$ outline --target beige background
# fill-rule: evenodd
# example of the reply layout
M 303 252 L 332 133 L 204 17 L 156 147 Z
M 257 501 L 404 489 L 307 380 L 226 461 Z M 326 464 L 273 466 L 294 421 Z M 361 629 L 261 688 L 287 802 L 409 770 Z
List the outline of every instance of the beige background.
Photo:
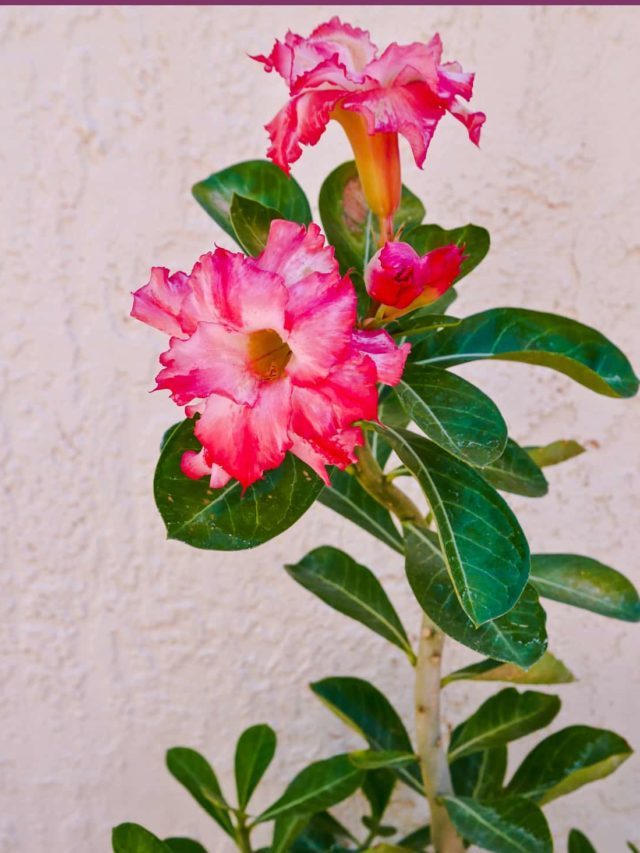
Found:
M 419 616 L 403 578 L 401 560 L 318 506 L 284 536 L 257 551 L 235 554 L 201 553 L 165 539 L 150 491 L 159 437 L 179 413 L 166 398 L 148 394 L 164 338 L 129 319 L 130 291 L 146 280 L 151 263 L 186 269 L 222 235 L 188 195 L 191 183 L 237 160 L 264 156 L 263 125 L 283 102 L 285 87 L 246 57 L 267 48 L 289 26 L 304 33 L 339 7 L 15 8 L 0 11 L 0 78 L 2 221 L 0 241 L 3 358 L 1 375 L 3 495 L 2 693 L 0 697 L 0 850 L 4 853 L 98 853 L 109 850 L 109 827 L 125 819 L 139 820 L 160 834 L 193 833 L 215 852 L 230 848 L 163 768 L 164 748 L 182 743 L 205 751 L 230 787 L 233 741 L 244 725 L 267 720 L 279 731 L 281 748 L 256 805 L 264 805 L 310 759 L 360 745 L 306 690 L 310 680 L 332 674 L 361 674 L 382 687 L 409 719 L 411 674 L 399 654 L 373 635 L 327 609 L 290 580 L 280 566 L 326 540 L 342 546 L 377 570 L 414 635 Z M 352 7 L 348 19 L 370 28 L 378 43 L 423 39 L 440 30 L 448 56 L 478 71 L 475 103 L 489 114 L 481 151 L 474 150 L 455 121 L 443 121 L 422 174 L 406 158 L 405 181 L 427 201 L 430 219 L 452 227 L 471 220 L 489 227 L 494 241 L 489 259 L 461 288 L 460 313 L 504 303 L 558 311 L 603 328 L 640 366 L 638 292 L 640 189 L 637 98 L 639 15 L 631 8 Z M 573 437 L 599 447 L 550 474 L 552 494 L 541 502 L 514 501 L 535 549 L 578 551 L 600 557 L 639 580 L 638 400 L 624 402 L 598 397 L 550 372 L 497 363 L 464 368 L 505 410 L 513 437 L 528 443 Z M 561 689 L 565 705 L 553 727 L 579 722 L 612 727 L 638 744 L 638 670 L 634 627 L 550 605 L 551 647 L 581 679 Z M 561 851 L 570 826 L 584 827 L 601 853 L 623 853 L 626 838 L 640 844 L 639 763 L 635 758 L 608 780 L 582 790 L 547 809 Z M 349 155 L 340 130 L 332 127 L 294 170 L 314 200 L 323 174 Z M 455 723 L 488 693 L 483 688 L 455 685 L 447 690 L 447 721 Z M 422 818 L 410 797 L 401 791 L 398 811 L 411 826 Z M 445 664 L 452 668 L 471 658 L 462 648 L 450 648 Z

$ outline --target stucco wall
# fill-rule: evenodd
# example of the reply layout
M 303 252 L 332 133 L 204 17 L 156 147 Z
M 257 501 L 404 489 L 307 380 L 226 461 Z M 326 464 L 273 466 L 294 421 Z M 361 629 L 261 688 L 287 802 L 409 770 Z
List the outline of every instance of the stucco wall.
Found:
M 151 263 L 186 268 L 216 240 L 230 244 L 189 197 L 191 183 L 237 160 L 264 155 L 263 125 L 283 102 L 285 88 L 246 58 L 290 27 L 304 33 L 339 7 L 307 7 L 5 8 L 0 12 L 1 226 L 2 310 L 1 428 L 3 569 L 0 723 L 0 850 L 4 853 L 108 851 L 110 826 L 125 819 L 138 820 L 159 833 L 194 833 L 214 852 L 230 848 L 162 767 L 165 747 L 183 743 L 205 751 L 230 786 L 234 739 L 244 725 L 267 720 L 279 731 L 280 750 L 258 802 L 266 803 L 304 762 L 360 743 L 308 693 L 307 682 L 331 674 L 361 674 L 382 687 L 409 718 L 412 676 L 402 658 L 381 640 L 327 609 L 290 580 L 280 566 L 328 540 L 376 568 L 407 624 L 416 630 L 419 616 L 403 577 L 401 561 L 319 506 L 280 539 L 252 553 L 202 553 L 165 539 L 150 488 L 160 435 L 179 413 L 162 395 L 148 395 L 163 338 L 129 319 L 129 291 L 145 281 Z M 640 364 L 638 294 L 640 191 L 636 90 L 640 20 L 636 8 L 379 7 L 350 7 L 348 19 L 370 28 L 377 41 L 424 39 L 439 29 L 448 55 L 477 70 L 476 104 L 489 114 L 481 152 L 472 148 L 457 122 L 443 121 L 422 174 L 406 159 L 405 181 L 427 201 L 430 219 L 452 227 L 471 220 L 490 228 L 493 244 L 489 259 L 460 289 L 459 313 L 502 303 L 557 310 L 603 329 Z M 550 372 L 498 363 L 464 368 L 504 409 L 513 436 L 526 443 L 573 437 L 594 444 L 591 453 L 549 473 L 552 494 L 541 502 L 514 500 L 535 550 L 573 550 L 602 558 L 639 580 L 638 400 L 624 402 L 598 397 Z M 564 705 L 555 728 L 577 721 L 610 727 L 638 743 L 637 635 L 632 626 L 549 605 L 551 647 L 581 679 L 561 689 Z M 584 827 L 601 853 L 623 853 L 626 838 L 638 842 L 640 761 L 631 760 L 612 778 L 557 802 L 547 810 L 561 851 L 570 826 Z M 349 155 L 339 130 L 332 127 L 294 172 L 315 199 L 322 175 Z M 453 724 L 489 692 L 482 688 L 455 685 L 448 689 L 446 717 Z M 397 809 L 417 825 L 421 814 L 403 792 Z M 464 649 L 450 647 L 445 664 L 451 668 L 471 659 Z

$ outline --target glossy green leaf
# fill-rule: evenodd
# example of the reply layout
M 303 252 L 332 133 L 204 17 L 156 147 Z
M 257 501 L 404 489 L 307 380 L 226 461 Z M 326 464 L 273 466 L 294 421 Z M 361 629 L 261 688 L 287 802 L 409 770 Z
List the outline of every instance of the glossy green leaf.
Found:
M 228 813 L 229 808 L 223 795 L 215 773 L 204 757 L 192 749 L 179 747 L 168 750 L 166 757 L 167 766 L 171 774 L 180 782 L 199 804 L 219 825 L 229 835 L 234 838 L 234 829 Z
M 336 714 L 348 725 L 366 739 L 372 749 L 383 751 L 414 752 L 405 727 L 396 711 L 384 695 L 367 681 L 352 677 L 332 677 L 310 684 L 312 691 Z M 417 763 L 400 767 L 393 770 L 402 781 L 419 792 L 423 792 L 420 770 Z
M 150 832 L 143 827 L 139 825 L 131 823 L 123 823 L 112 830 L 112 846 L 114 853 L 171 853 L 171 848 Z
M 625 739 L 610 731 L 576 724 L 554 733 L 536 746 L 525 758 L 516 771 L 507 788 L 508 793 L 526 796 L 542 804 L 569 793 L 590 782 L 606 777 L 630 756 L 632 751 Z
M 385 325 L 385 330 L 394 338 L 404 338 L 411 339 L 437 329 L 458 325 L 461 321 L 457 318 L 444 314 L 438 314 L 428 313 L 421 310 L 416 310 L 399 318 L 391 323 Z
M 377 249 L 379 238 L 379 228 L 376 216 L 370 216 L 354 162 L 350 160 L 336 168 L 325 180 L 320 190 L 319 203 L 320 216 L 327 239 L 335 248 L 343 272 L 352 267 L 360 271 Z M 407 229 L 421 222 L 425 214 L 424 207 L 418 198 L 403 186 L 400 204 L 394 216 L 394 231 L 402 227 Z
M 164 839 L 165 845 L 174 853 L 207 853 L 206 849 L 197 841 L 183 837 L 172 837 Z
M 637 392 L 638 381 L 626 356 L 600 333 L 589 327 L 558 315 L 517 308 L 494 308 L 466 318 L 457 326 L 441 330 L 416 346 L 412 354 L 413 363 L 448 367 L 479 359 L 498 359 L 523 362 L 548 367 L 565 374 L 581 384 L 601 394 L 616 397 L 631 397 Z
M 192 190 L 194 197 L 203 208 L 227 233 L 235 239 L 236 235 L 231 219 L 231 206 L 234 195 L 238 195 L 279 212 L 283 218 L 303 224 L 309 224 L 312 219 L 310 207 L 303 191 L 294 179 L 285 175 L 281 169 L 270 161 L 254 160 L 239 163 L 213 174 L 208 178 L 196 184 Z
M 496 489 L 528 497 L 543 497 L 548 491 L 548 483 L 543 473 L 529 454 L 512 440 L 508 439 L 502 455 L 481 468 L 477 471 Z
M 388 770 L 384 769 L 379 769 L 366 772 L 364 781 L 362 785 L 362 791 L 369 803 L 372 819 L 380 819 L 383 815 L 390 801 L 396 781 L 397 776 Z
M 236 746 L 235 759 L 235 776 L 239 807 L 244 809 L 271 762 L 275 754 L 277 738 L 272 728 L 265 724 L 259 724 L 246 729 L 241 735 Z
M 269 853 L 312 853 L 312 851 L 329 849 L 335 840 L 332 836 L 320 835 L 309 828 L 310 814 L 304 813 L 285 814 L 276 818 L 274 822 L 272 842 L 268 849 Z
M 455 281 L 459 281 L 473 270 L 486 256 L 490 247 L 490 239 L 489 232 L 482 227 L 470 224 L 450 230 L 446 230 L 436 224 L 425 224 L 412 229 L 402 237 L 403 241 L 409 243 L 421 256 L 437 248 L 454 244 L 463 248 L 466 257 L 461 266 L 460 273 Z
M 285 568 L 291 577 L 330 606 L 366 626 L 404 651 L 413 663 L 416 658 L 404 628 L 393 606 L 378 579 L 368 568 L 359 564 L 343 551 L 329 546 L 322 546 L 313 550 L 295 565 L 288 564 Z
M 443 797 L 442 800 L 453 823 L 458 831 L 465 839 L 483 849 L 499 853 L 552 853 L 553 843 L 548 824 L 541 810 L 527 798 L 511 796 L 493 801 L 484 802 L 464 797 Z
M 335 848 L 341 842 L 356 841 L 352 834 L 328 812 L 324 811 L 312 816 L 303 830 L 297 837 L 289 849 L 290 853 L 324 853 Z M 272 847 L 269 853 L 277 853 L 277 850 Z M 282 822 L 276 820 L 276 826 Z
M 543 446 L 530 446 L 523 448 L 530 456 L 539 467 L 547 467 L 559 464 L 569 460 L 585 452 L 586 448 L 574 440 L 558 440 Z
M 326 487 L 319 493 L 319 502 L 356 524 L 396 551 L 402 553 L 403 549 L 403 542 L 402 537 L 392 520 L 390 513 L 376 501 L 364 490 L 355 477 L 334 467 L 331 476 L 331 487 Z
M 568 853 L 596 853 L 595 849 L 588 839 L 583 833 L 576 829 L 572 829 L 569 834 L 568 843 Z
M 485 701 L 473 714 L 455 728 L 452 734 L 448 752 L 450 762 L 475 752 L 504 744 L 520 738 L 548 725 L 559 712 L 561 703 L 558 697 L 535 691 L 520 693 L 514 688 L 505 688 Z
M 256 256 L 262 252 L 267 242 L 271 222 L 276 219 L 283 219 L 282 215 L 271 207 L 267 207 L 257 201 L 234 194 L 232 198 L 229 213 L 230 220 L 238 243 L 249 255 Z
M 369 750 L 352 751 L 349 756 L 354 765 L 364 770 L 374 770 L 384 768 L 393 768 L 414 763 L 416 759 L 416 755 L 411 752 L 406 752 L 389 750 L 385 751 Z
M 502 745 L 466 755 L 450 763 L 450 771 L 454 791 L 457 796 L 467 796 L 476 799 L 493 799 L 500 795 L 506 774 L 507 764 L 507 749 L 506 745 Z
M 544 654 L 547 644 L 545 625 L 546 615 L 539 602 L 535 591 L 529 584 L 515 606 L 510 612 L 499 618 L 476 628 L 460 606 L 434 535 L 421 529 L 409 526 L 406 531 L 406 571 L 409 582 L 419 604 L 436 625 L 455 640 L 482 654 L 526 668 L 533 666 Z
M 260 823 L 279 817 L 310 814 L 324 810 L 349 797 L 362 784 L 363 772 L 352 763 L 348 755 L 345 754 L 315 762 L 302 770 L 287 787 L 283 795 L 256 818 L 255 822 Z
M 532 556 L 531 581 L 537 589 L 540 595 L 559 602 L 591 611 L 608 617 L 631 622 L 640 621 L 640 602 L 637 591 L 629 580 L 619 572 L 591 558 L 576 555 L 560 554 L 539 554 Z
M 525 586 L 529 571 L 529 550 L 527 541 L 513 513 L 501 496 L 474 470 L 422 437 L 410 432 L 389 427 L 377 426 L 401 460 L 415 475 L 424 491 L 436 521 L 441 548 L 457 596 L 466 613 L 477 626 L 508 612 L 515 605 Z
M 266 473 L 264 478 L 248 488 L 244 494 L 238 481 L 233 480 L 222 489 L 210 489 L 207 476 L 197 481 L 186 477 L 180 469 L 180 461 L 185 450 L 198 450 L 201 446 L 193 434 L 194 420 L 186 419 L 174 429 L 165 442 L 155 473 L 154 490 L 156 504 L 164 521 L 169 538 L 179 540 L 198 548 L 218 550 L 237 550 L 255 547 L 281 533 L 298 520 L 311 505 L 324 487 L 320 478 L 292 454 L 288 454 L 280 467 Z
M 485 681 L 499 681 L 523 684 L 550 684 L 569 683 L 575 680 L 572 674 L 561 661 L 547 651 L 529 670 L 525 670 L 511 663 L 506 663 L 493 659 L 487 659 L 452 672 L 443 678 L 441 683 L 443 687 L 453 682 L 462 680 Z
M 475 466 L 486 465 L 502 455 L 507 439 L 507 427 L 499 410 L 490 398 L 472 384 L 450 372 L 429 366 L 419 367 L 408 364 L 399 383 L 395 386 L 395 390 L 408 416 L 431 440 L 450 453 Z

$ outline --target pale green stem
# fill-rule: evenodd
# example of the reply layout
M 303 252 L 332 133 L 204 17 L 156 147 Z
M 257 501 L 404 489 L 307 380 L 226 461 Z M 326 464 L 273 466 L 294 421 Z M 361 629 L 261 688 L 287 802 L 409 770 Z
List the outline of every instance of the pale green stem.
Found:
M 427 798 L 430 806 L 432 843 L 436 853 L 463 853 L 464 845 L 439 798 L 453 793 L 447 758 L 443 748 L 440 717 L 441 662 L 445 636 L 423 613 L 416 670 L 415 693 L 416 735 L 416 745 Z M 358 461 L 354 468 L 355 475 L 362 486 L 376 501 L 387 508 L 403 523 L 409 522 L 418 526 L 427 526 L 427 522 L 417 506 L 387 478 L 369 449 L 366 445 L 358 449 Z

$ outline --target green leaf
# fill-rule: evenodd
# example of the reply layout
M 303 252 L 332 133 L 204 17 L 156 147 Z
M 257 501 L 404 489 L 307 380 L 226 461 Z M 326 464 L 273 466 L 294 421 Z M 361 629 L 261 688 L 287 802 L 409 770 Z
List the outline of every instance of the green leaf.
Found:
M 477 626 L 510 611 L 521 595 L 529 574 L 529 550 L 527 541 L 513 513 L 501 496 L 474 470 L 422 437 L 407 431 L 377 426 L 401 460 L 416 476 L 425 493 L 436 521 L 441 548 L 457 596 L 466 613 Z
M 640 853 L 636 845 L 631 842 L 627 842 L 627 845 L 629 849 L 633 853 Z
M 569 834 L 568 843 L 568 853 L 596 853 L 595 849 L 588 839 L 583 833 L 576 829 L 572 829 Z
M 319 502 L 356 524 L 396 551 L 403 553 L 403 544 L 402 537 L 392 520 L 390 513 L 369 495 L 362 487 L 354 476 L 334 468 L 331 474 L 331 487 L 326 487 L 319 493 Z
M 270 227 L 272 220 L 284 218 L 279 212 L 254 200 L 233 193 L 229 213 L 230 220 L 238 243 L 249 255 L 256 256 L 262 252 L 267 242 Z
M 174 853 L 207 853 L 206 849 L 197 841 L 183 837 L 172 837 L 164 839 L 164 844 Z
M 507 749 L 506 745 L 502 745 L 466 755 L 452 762 L 450 766 L 451 777 L 454 791 L 457 796 L 467 796 L 477 799 L 493 799 L 501 794 L 507 767 Z
M 511 663 L 506 663 L 493 659 L 487 659 L 452 672 L 443 678 L 441 683 L 443 687 L 453 682 L 462 680 L 485 681 L 502 681 L 523 684 L 550 684 L 569 683 L 575 680 L 572 674 L 561 661 L 547 651 L 529 670 L 525 670 Z
M 171 848 L 142 826 L 131 823 L 123 823 L 113 829 L 112 834 L 112 845 L 114 853 L 171 853 Z
M 284 815 L 275 819 L 271 846 L 268 849 L 269 853 L 287 853 L 287 851 L 296 851 L 296 853 L 305 853 L 312 851 L 325 849 L 332 844 L 334 840 L 331 836 L 320 839 L 325 847 L 316 847 L 317 836 L 313 831 L 309 832 L 308 824 L 311 818 L 311 814 L 295 814 Z
M 255 822 L 259 823 L 281 817 L 310 814 L 324 810 L 349 797 L 361 784 L 364 772 L 353 764 L 346 753 L 313 763 L 301 771 L 288 786 L 283 795 L 256 818 Z
M 258 724 L 247 729 L 242 733 L 237 743 L 235 757 L 235 776 L 239 807 L 244 810 L 253 793 L 273 759 L 276 748 L 276 735 L 272 728 L 265 724 Z
M 499 618 L 476 628 L 460 606 L 434 535 L 422 529 L 408 525 L 406 532 L 406 570 L 408 579 L 415 596 L 423 610 L 440 629 L 457 641 L 482 654 L 526 668 L 533 666 L 545 652 L 547 644 L 545 625 L 546 615 L 539 602 L 535 591 L 529 584 L 515 606 L 510 612 Z
M 475 752 L 504 744 L 520 738 L 548 725 L 559 712 L 561 704 L 558 697 L 535 691 L 520 693 L 514 688 L 505 688 L 485 701 L 472 715 L 454 729 L 449 746 L 448 755 L 450 761 Z
M 293 178 L 289 177 L 277 166 L 270 161 L 254 160 L 239 163 L 213 174 L 208 178 L 196 184 L 192 189 L 194 197 L 204 209 L 234 240 L 236 235 L 231 219 L 231 206 L 234 195 L 238 195 L 279 212 L 282 218 L 307 225 L 312 219 L 310 207 L 304 192 Z
M 326 853 L 334 848 L 340 840 L 347 841 L 351 840 L 355 841 L 353 835 L 328 812 L 321 812 L 312 816 L 305 828 L 296 838 L 294 843 L 289 849 L 291 853 Z M 277 849 L 272 847 L 269 853 L 277 853 Z M 276 820 L 276 827 L 283 822 Z M 293 817 L 292 822 L 297 819 Z
M 420 827 L 401 839 L 400 838 L 399 844 L 403 847 L 421 853 L 427 848 L 431 841 L 431 833 L 429 824 L 424 826 Z
M 229 835 L 234 838 L 234 829 L 228 813 L 229 808 L 223 795 L 215 773 L 204 757 L 194 750 L 182 747 L 171 748 L 167 753 L 166 758 L 167 766 L 171 774 L 182 784 L 198 803 L 219 825 Z
M 448 367 L 479 359 L 498 359 L 523 362 L 548 367 L 563 373 L 594 391 L 611 397 L 631 397 L 637 392 L 638 381 L 626 356 L 613 344 L 594 329 L 558 315 L 517 308 L 495 308 L 467 317 L 456 327 L 444 329 L 429 337 L 414 348 L 412 359 L 414 363 Z
M 369 803 L 371 813 L 371 817 L 375 820 L 381 819 L 390 801 L 396 781 L 396 776 L 388 770 L 384 769 L 367 771 L 362 786 L 362 791 Z
M 554 733 L 536 746 L 525 758 L 516 771 L 507 788 L 508 793 L 524 795 L 543 805 L 588 783 L 606 777 L 628 758 L 632 751 L 625 739 L 610 731 L 576 724 Z
M 348 725 L 366 739 L 372 749 L 383 751 L 414 752 L 411 742 L 401 719 L 393 707 L 383 694 L 367 681 L 353 677 L 332 677 L 310 684 L 312 691 L 338 716 Z M 401 780 L 418 792 L 423 794 L 423 789 L 419 767 L 417 763 L 411 765 L 399 767 L 394 770 Z
M 543 497 L 548 491 L 548 483 L 543 473 L 528 453 L 512 440 L 508 438 L 503 454 L 483 467 L 478 468 L 478 472 L 496 489 L 528 497 Z
M 470 224 L 450 230 L 446 230 L 435 224 L 426 224 L 412 229 L 402 237 L 403 241 L 408 243 L 421 255 L 438 248 L 454 244 L 464 248 L 464 252 L 466 257 L 461 266 L 456 282 L 471 272 L 486 256 L 490 247 L 490 239 L 489 232 L 482 227 Z
M 331 172 L 322 185 L 319 198 L 319 211 L 324 230 L 328 240 L 334 247 L 343 272 L 352 267 L 361 272 L 364 265 L 377 249 L 379 238 L 379 229 L 377 218 L 369 216 L 369 212 L 354 161 L 349 161 L 341 165 Z M 409 228 L 421 222 L 425 214 L 424 207 L 418 198 L 403 186 L 400 204 L 394 216 L 394 232 L 402 226 Z
M 303 463 L 291 454 L 287 454 L 283 463 L 276 469 L 267 472 L 263 479 L 250 486 L 243 495 L 240 483 L 234 480 L 221 489 L 210 489 L 207 477 L 195 481 L 185 476 L 180 469 L 180 461 L 185 450 L 199 450 L 200 444 L 193 434 L 194 420 L 186 419 L 169 436 L 162 450 L 155 473 L 154 490 L 156 504 L 164 521 L 169 539 L 176 539 L 198 548 L 218 550 L 238 550 L 254 547 L 267 541 L 287 529 L 304 514 L 324 487 L 322 481 Z
M 464 797 L 443 797 L 442 800 L 453 823 L 460 834 L 467 840 L 481 848 L 496 853 L 552 853 L 553 843 L 547 822 L 541 810 L 531 801 L 521 797 L 508 797 L 494 801 L 484 802 Z
M 385 330 L 394 338 L 410 338 L 423 335 L 424 333 L 443 328 L 458 325 L 461 321 L 457 318 L 444 314 L 435 314 L 419 309 L 407 314 L 384 326 Z
M 507 439 L 507 427 L 498 408 L 486 395 L 473 385 L 455 374 L 436 368 L 418 367 L 408 364 L 395 390 L 408 416 L 431 440 L 450 453 L 473 465 L 486 465 L 502 455 Z
M 389 750 L 385 751 L 369 750 L 352 751 L 349 756 L 354 765 L 364 770 L 372 770 L 384 768 L 392 768 L 409 764 L 415 762 L 417 757 L 414 753 Z
M 530 456 L 539 467 L 549 467 L 569 460 L 585 452 L 587 449 L 574 440 L 558 440 L 543 446 L 531 446 L 523 448 Z
M 640 618 L 640 602 L 637 591 L 629 580 L 619 572 L 591 558 L 576 555 L 560 554 L 540 554 L 532 556 L 531 581 L 537 589 L 540 595 L 559 602 L 591 611 L 608 617 L 630 622 L 638 622 Z
M 408 640 L 406 632 L 393 606 L 378 579 L 368 568 L 359 564 L 343 551 L 329 546 L 323 546 L 313 550 L 295 565 L 286 565 L 285 568 L 291 577 L 330 606 L 364 625 L 404 651 L 411 661 L 415 663 L 415 655 Z

